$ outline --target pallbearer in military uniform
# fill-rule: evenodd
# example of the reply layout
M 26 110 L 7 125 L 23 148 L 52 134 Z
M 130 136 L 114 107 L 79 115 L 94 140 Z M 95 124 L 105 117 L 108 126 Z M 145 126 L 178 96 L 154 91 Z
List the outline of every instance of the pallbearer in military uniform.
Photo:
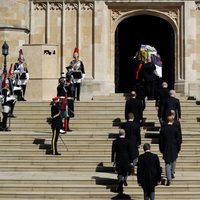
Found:
M 62 121 L 60 109 L 59 97 L 56 97 L 52 98 L 53 102 L 52 101 L 51 112 L 52 122 L 51 126 L 53 135 L 52 136 L 51 146 L 51 150 L 50 154 L 55 155 L 60 155 L 62 154 L 58 153 L 57 148 L 57 143 L 60 131 L 60 130 L 62 127 Z

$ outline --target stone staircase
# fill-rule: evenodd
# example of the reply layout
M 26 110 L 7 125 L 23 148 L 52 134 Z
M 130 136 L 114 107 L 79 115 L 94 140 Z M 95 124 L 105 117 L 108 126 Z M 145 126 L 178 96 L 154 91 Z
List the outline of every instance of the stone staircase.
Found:
M 125 96 L 117 94 L 115 95 L 94 97 L 92 101 L 75 103 L 75 118 L 70 121 L 70 127 L 74 131 L 61 135 L 62 141 L 59 137 L 58 149 L 62 156 L 54 156 L 46 154 L 50 148 L 51 138 L 51 131 L 49 126 L 46 122 L 46 117 L 50 116 L 50 107 L 49 102 L 17 102 L 14 114 L 18 117 L 10 121 L 12 132 L 0 132 L 0 199 L 10 200 L 11 199 L 26 199 L 30 200 L 51 199 L 81 200 L 82 199 L 100 200 L 117 199 L 125 199 L 143 200 L 143 193 L 141 189 L 137 184 L 136 176 L 129 176 L 128 181 L 129 185 L 125 188 L 124 195 L 120 196 L 116 193 L 116 176 L 110 163 L 111 145 L 118 132 L 118 125 L 124 121 L 124 112 Z M 183 141 L 182 150 L 177 161 L 176 176 L 171 186 L 160 185 L 156 189 L 156 199 L 161 200 L 178 200 L 182 199 L 193 200 L 199 199 L 200 193 L 200 129 L 199 114 L 200 108 L 194 100 L 189 101 L 180 96 L 182 108 L 182 117 Z M 158 153 L 164 173 L 164 163 L 158 149 L 158 141 L 157 137 L 159 126 L 154 105 L 155 101 L 148 101 L 144 113 L 145 123 L 141 130 L 142 142 L 150 142 L 152 146 L 152 152 Z M 139 152 L 143 153 L 141 147 Z M 61 142 L 64 141 L 65 145 Z

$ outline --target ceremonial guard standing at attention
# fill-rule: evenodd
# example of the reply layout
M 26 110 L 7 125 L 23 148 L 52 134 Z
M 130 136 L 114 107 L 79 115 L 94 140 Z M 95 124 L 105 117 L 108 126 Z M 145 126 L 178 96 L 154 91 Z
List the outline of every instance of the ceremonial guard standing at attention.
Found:
M 73 84 L 72 75 L 71 77 L 68 73 L 68 75 L 66 75 L 66 81 L 67 97 L 67 116 L 66 121 L 67 119 L 66 126 L 66 131 L 72 131 L 69 127 L 69 122 L 70 118 L 73 118 L 74 116 L 74 88 Z
M 74 50 L 73 57 L 74 59 L 70 62 L 70 66 L 72 66 L 73 75 L 74 81 L 74 90 L 75 88 L 74 96 L 75 94 L 74 99 L 75 97 L 77 101 L 80 101 L 80 97 L 81 83 L 85 76 L 85 71 L 83 63 L 80 59 L 79 61 L 79 52 L 78 48 L 75 48 Z
M 57 87 L 57 97 L 61 98 L 60 99 L 61 109 L 61 116 L 64 120 L 63 125 L 60 131 L 60 133 L 65 133 L 65 132 L 67 128 L 67 114 L 68 116 L 67 111 L 67 93 L 66 82 L 65 77 L 60 77 L 59 81 L 59 85 Z
M 29 75 L 28 71 L 24 58 L 22 49 L 20 49 L 19 54 L 18 62 L 16 64 L 15 62 L 14 68 L 14 72 L 16 75 L 16 86 L 21 87 L 22 89 L 22 94 L 19 94 L 22 96 L 18 96 L 18 100 L 21 101 L 26 101 L 24 97 L 25 97 L 26 87 L 26 85 L 29 79 Z
M 51 150 L 50 154 L 55 155 L 60 155 L 62 154 L 58 153 L 57 148 L 57 143 L 60 131 L 60 130 L 62 127 L 62 121 L 60 109 L 59 97 L 55 97 L 51 99 L 53 100 L 51 107 L 51 113 L 52 121 L 51 126 L 53 135 L 52 136 L 51 146 Z
M 9 111 L 10 113 L 11 104 L 13 103 L 12 100 L 13 100 L 12 97 L 10 99 L 10 93 L 9 82 L 7 78 L 5 78 L 2 83 L 2 113 L 3 117 L 2 122 L 2 126 L 1 131 L 10 131 L 10 130 L 7 126 L 7 122 Z M 7 77 L 6 75 L 5 77 Z
M 13 114 L 14 108 L 16 101 L 17 100 L 14 92 L 15 92 L 15 85 L 14 87 L 15 83 L 15 79 L 13 71 L 13 64 L 11 64 L 8 74 L 8 75 L 7 79 L 9 83 L 10 95 L 10 110 L 8 116 L 8 117 L 12 117 L 15 118 L 15 116 Z

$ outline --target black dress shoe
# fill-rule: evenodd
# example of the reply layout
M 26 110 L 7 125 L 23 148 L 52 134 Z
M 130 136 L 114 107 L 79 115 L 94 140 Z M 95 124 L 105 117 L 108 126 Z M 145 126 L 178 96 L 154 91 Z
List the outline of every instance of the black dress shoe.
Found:
M 72 132 L 72 130 L 71 129 L 67 129 L 67 132 Z
M 55 155 L 62 155 L 60 153 L 56 152 Z
M 171 175 L 172 179 L 174 179 L 175 178 L 174 174 Z
M 128 186 L 128 184 L 126 180 L 124 182 L 124 186 Z
M 117 192 L 120 194 L 123 194 L 123 186 L 119 185 L 117 188 Z
M 171 185 L 171 181 L 169 180 L 167 180 L 166 186 L 170 186 Z
M 0 128 L 0 131 L 4 131 L 8 132 L 11 131 L 8 127 L 6 128 Z
M 8 117 L 12 118 L 16 118 L 17 117 L 12 114 L 9 114 Z
M 53 155 L 53 151 L 52 150 L 48 150 L 47 149 L 46 154 L 51 155 Z

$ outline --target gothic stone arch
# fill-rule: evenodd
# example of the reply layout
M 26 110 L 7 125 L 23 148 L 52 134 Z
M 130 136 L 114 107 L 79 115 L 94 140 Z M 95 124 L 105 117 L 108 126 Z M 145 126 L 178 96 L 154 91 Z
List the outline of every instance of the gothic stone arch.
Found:
M 183 9 L 183 4 L 179 3 L 171 5 L 172 4 L 166 3 L 153 3 L 149 4 L 148 9 L 146 5 L 147 4 L 139 3 L 134 3 L 134 5 L 130 5 L 126 7 L 126 5 L 121 6 L 117 6 L 116 3 L 107 3 L 109 10 L 110 8 L 111 28 L 111 49 L 111 65 L 113 68 L 113 73 L 114 75 L 115 67 L 115 31 L 119 23 L 125 19 L 131 17 L 139 15 L 150 15 L 161 18 L 167 21 L 172 27 L 174 32 L 175 40 L 175 56 L 174 54 L 175 60 L 175 89 L 180 92 L 184 92 L 185 67 L 184 64 L 184 56 L 183 35 L 184 30 L 183 23 L 183 15 L 182 17 Z

